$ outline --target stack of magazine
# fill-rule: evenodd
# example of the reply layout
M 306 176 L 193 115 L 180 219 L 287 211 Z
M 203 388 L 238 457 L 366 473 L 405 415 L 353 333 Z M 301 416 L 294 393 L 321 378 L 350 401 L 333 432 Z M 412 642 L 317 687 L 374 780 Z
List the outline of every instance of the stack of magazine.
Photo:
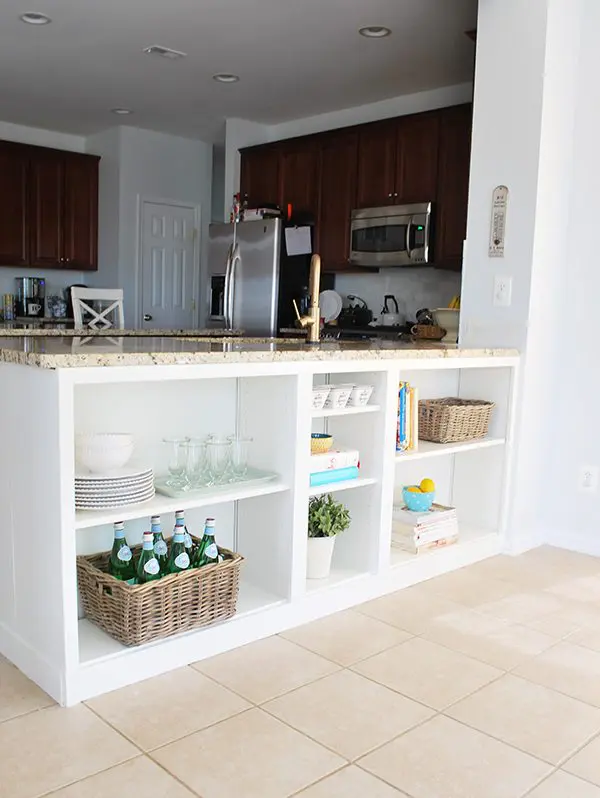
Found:
M 310 483 L 311 487 L 359 478 L 359 451 L 353 449 L 343 450 L 332 450 L 325 453 L 312 454 L 310 458 Z
M 445 546 L 457 542 L 459 533 L 457 516 L 455 508 L 434 503 L 429 511 L 421 512 L 414 512 L 409 510 L 404 506 L 394 507 L 393 512 L 392 535 L 392 547 L 416 554 L 423 551 Z

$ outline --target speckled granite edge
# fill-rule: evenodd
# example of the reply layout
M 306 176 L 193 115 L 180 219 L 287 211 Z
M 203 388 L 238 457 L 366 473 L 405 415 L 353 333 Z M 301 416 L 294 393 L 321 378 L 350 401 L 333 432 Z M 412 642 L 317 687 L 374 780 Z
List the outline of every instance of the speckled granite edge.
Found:
M 94 330 L 87 328 L 68 328 L 48 327 L 22 328 L 4 327 L 0 322 L 0 337 L 116 337 L 177 337 L 190 338 L 199 337 L 203 338 L 210 337 L 238 337 L 243 334 L 241 330 L 217 330 L 210 328 L 168 330 L 134 329 L 126 329 L 120 330 L 110 329 Z
M 519 354 L 517 350 L 511 349 L 422 348 L 405 345 L 405 348 L 324 350 L 262 351 L 232 351 L 161 353 L 105 353 L 49 354 L 0 349 L 0 362 L 40 367 L 49 369 L 91 367 L 115 367 L 161 365 L 239 364 L 258 363 L 345 361 L 379 361 L 425 359 L 449 359 L 515 357 Z

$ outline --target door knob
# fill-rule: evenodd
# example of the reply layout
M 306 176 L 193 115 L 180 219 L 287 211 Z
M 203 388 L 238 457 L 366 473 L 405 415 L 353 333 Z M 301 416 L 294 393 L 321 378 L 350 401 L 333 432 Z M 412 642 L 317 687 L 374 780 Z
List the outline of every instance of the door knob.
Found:
M 153 316 L 149 314 L 144 314 L 143 319 L 145 322 L 150 321 L 153 319 Z

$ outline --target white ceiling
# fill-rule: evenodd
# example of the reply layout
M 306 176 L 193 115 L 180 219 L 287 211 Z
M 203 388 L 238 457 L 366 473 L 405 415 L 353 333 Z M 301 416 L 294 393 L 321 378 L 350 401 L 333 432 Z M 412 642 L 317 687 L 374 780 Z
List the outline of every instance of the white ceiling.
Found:
M 122 123 L 209 140 L 219 139 L 225 118 L 234 116 L 269 124 L 359 105 L 400 95 L 464 82 L 472 78 L 473 46 L 463 31 L 475 27 L 477 0 L 30 0 L 0 0 L 0 120 L 85 135 Z M 158 44 L 186 52 L 189 57 L 175 62 L 142 53 L 142 47 Z M 385 25 L 393 29 L 393 35 L 383 40 L 367 40 L 356 33 L 363 25 Z M 27 10 L 48 14 L 54 22 L 46 26 L 25 25 L 17 18 Z M 234 72 L 242 77 L 237 85 L 220 85 L 210 78 L 216 72 Z M 115 107 L 132 108 L 134 115 L 118 118 L 108 111 Z

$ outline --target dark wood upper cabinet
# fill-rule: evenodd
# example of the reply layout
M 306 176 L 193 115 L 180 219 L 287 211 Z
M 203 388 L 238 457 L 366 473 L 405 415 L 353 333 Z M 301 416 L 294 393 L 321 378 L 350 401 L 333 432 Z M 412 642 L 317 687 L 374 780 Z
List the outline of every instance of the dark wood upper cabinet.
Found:
M 282 144 L 280 157 L 281 169 L 281 201 L 284 208 L 291 204 L 293 214 L 300 213 L 310 213 L 316 218 L 318 210 L 319 186 L 319 152 L 317 138 L 312 138 Z
M 419 202 L 434 202 L 437 191 L 439 135 L 439 117 L 437 113 L 430 113 L 407 116 L 398 120 L 395 192 L 395 204 Z
M 279 204 L 281 200 L 280 193 L 280 155 L 278 147 L 268 147 L 249 148 L 242 152 L 240 183 L 240 190 L 242 197 L 247 196 L 250 207 L 257 207 L 265 203 Z
M 357 192 L 357 207 L 377 207 L 394 203 L 397 138 L 397 124 L 396 119 L 384 122 L 366 125 L 359 130 Z
M 323 137 L 320 150 L 321 166 L 318 230 L 318 248 L 324 270 L 337 272 L 349 268 L 350 228 L 350 217 L 352 211 L 356 206 L 358 137 L 357 132 L 341 133 Z
M 63 215 L 63 160 L 52 152 L 39 151 L 31 159 L 31 256 L 29 265 L 39 267 L 61 268 L 64 264 L 63 247 L 64 228 Z
M 26 150 L 18 145 L 0 142 L 0 265 L 17 266 L 26 266 L 29 261 L 29 236 L 28 159 Z
M 98 179 L 98 159 L 87 155 L 74 155 L 64 158 L 64 228 L 63 255 L 66 267 L 80 270 L 97 270 L 97 264 Z
M 464 105 L 440 110 L 440 131 L 435 250 L 435 263 L 438 267 L 459 270 L 462 265 L 463 242 L 466 235 L 472 120 L 472 105 Z

